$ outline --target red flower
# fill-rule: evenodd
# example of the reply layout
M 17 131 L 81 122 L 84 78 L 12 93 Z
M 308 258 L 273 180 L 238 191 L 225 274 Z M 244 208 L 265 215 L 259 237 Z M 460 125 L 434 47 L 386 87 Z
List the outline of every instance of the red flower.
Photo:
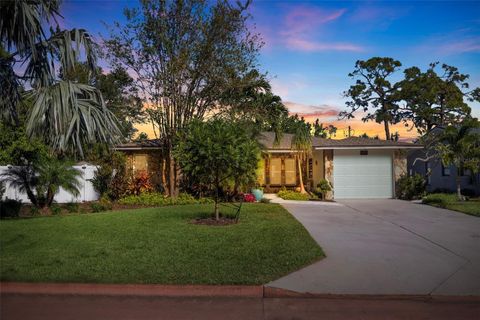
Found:
M 244 201 L 247 202 L 255 202 L 256 200 L 255 196 L 253 194 L 247 193 L 245 194 L 244 195 Z

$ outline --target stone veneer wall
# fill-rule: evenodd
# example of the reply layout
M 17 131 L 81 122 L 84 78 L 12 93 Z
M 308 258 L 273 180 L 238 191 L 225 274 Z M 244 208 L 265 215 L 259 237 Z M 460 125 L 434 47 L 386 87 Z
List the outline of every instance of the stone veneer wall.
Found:
M 407 162 L 407 151 L 405 150 L 395 150 L 393 154 L 393 168 L 394 172 L 395 186 L 397 186 L 397 182 L 400 178 L 402 175 L 406 175 L 408 173 Z
M 333 150 L 324 150 L 323 154 L 324 158 L 324 177 L 332 186 L 334 190 L 333 181 Z M 331 191 L 325 195 L 325 199 L 329 200 L 333 199 L 333 192 Z

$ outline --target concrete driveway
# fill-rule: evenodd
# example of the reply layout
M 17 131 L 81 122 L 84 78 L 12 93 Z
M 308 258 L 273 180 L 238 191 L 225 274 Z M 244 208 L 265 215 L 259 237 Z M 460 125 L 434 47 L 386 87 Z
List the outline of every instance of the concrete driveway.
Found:
M 303 292 L 330 294 L 467 295 L 480 296 L 480 218 L 446 210 L 399 200 L 348 200 L 335 204 L 290 202 L 286 201 L 282 203 L 305 227 L 326 252 L 327 257 L 320 261 L 268 284 L 268 286 Z

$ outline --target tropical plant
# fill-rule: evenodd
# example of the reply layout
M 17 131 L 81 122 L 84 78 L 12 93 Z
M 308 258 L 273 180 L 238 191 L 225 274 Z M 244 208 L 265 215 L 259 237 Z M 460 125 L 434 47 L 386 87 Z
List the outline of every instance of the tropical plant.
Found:
M 145 170 L 141 170 L 137 172 L 136 172 L 131 176 L 129 180 L 127 192 L 130 194 L 137 195 L 144 193 L 148 193 L 154 191 L 154 188 L 151 182 L 150 176 L 148 172 Z
M 399 199 L 408 200 L 418 199 L 422 198 L 425 194 L 426 190 L 426 182 L 424 177 L 419 174 L 412 175 L 414 176 L 403 175 L 396 181 L 396 185 L 395 189 L 396 195 Z
M 348 119 L 353 118 L 356 111 L 364 111 L 363 121 L 369 121 L 373 120 L 378 123 L 383 123 L 386 137 L 386 141 L 391 139 L 390 129 L 390 125 L 400 122 L 399 111 L 399 99 L 398 95 L 399 87 L 398 83 L 391 83 L 389 79 L 401 66 L 400 61 L 387 57 L 374 57 L 364 61 L 360 60 L 356 62 L 354 71 L 348 75 L 356 80 L 355 84 L 350 87 L 344 94 L 349 99 L 346 103 L 347 110 L 340 112 L 339 117 Z
M 324 201 L 325 197 L 325 194 L 330 191 L 332 190 L 330 183 L 325 179 L 322 179 L 317 185 L 315 191 L 316 194 L 320 196 Z
M 476 173 L 480 171 L 480 125 L 478 120 L 474 118 L 469 118 L 464 120 L 461 124 L 456 126 L 453 125 L 447 126 L 440 136 L 439 142 L 435 148 L 442 161 L 444 166 L 454 165 L 457 170 L 456 180 L 457 190 L 457 196 L 459 201 L 463 201 L 465 199 L 461 192 L 461 170 L 469 170 L 473 173 Z
M 96 64 L 96 48 L 89 33 L 83 29 L 61 30 L 58 22 L 61 17 L 59 13 L 60 0 L 48 0 L 21 1 L 0 1 L 0 66 L 0 94 L 0 114 L 4 120 L 15 123 L 18 127 L 20 123 L 18 111 L 25 100 L 31 101 L 32 107 L 27 111 L 26 132 L 29 137 L 37 137 L 42 139 L 57 152 L 62 153 L 70 152 L 80 157 L 84 156 L 83 146 L 89 142 L 115 143 L 121 136 L 114 116 L 105 106 L 100 92 L 94 87 L 58 77 L 59 70 L 72 70 L 84 56 L 86 64 L 91 72 L 95 72 Z M 45 28 L 49 26 L 50 32 L 46 32 Z M 26 68 L 18 68 L 19 64 Z
M 181 167 L 182 173 L 193 178 L 193 180 L 213 187 L 215 198 L 215 206 L 214 213 L 217 220 L 219 219 L 219 211 L 218 207 L 219 199 L 219 193 L 222 183 L 226 182 L 228 179 L 245 175 L 255 175 L 255 171 L 259 160 L 259 146 L 256 139 L 251 139 L 250 135 L 244 128 L 233 123 L 218 119 L 214 119 L 206 122 L 197 121 L 193 121 L 185 132 L 179 136 L 179 140 L 174 153 Z
M 81 171 L 72 167 L 72 163 L 54 158 L 50 158 L 39 164 L 28 163 L 22 166 L 13 166 L 0 176 L 3 180 L 9 183 L 11 187 L 17 188 L 21 193 L 26 193 L 32 205 L 42 208 L 46 206 L 50 207 L 54 200 L 55 195 L 59 192 L 61 188 L 75 196 L 80 194 L 79 188 L 81 187 L 78 177 L 82 174 Z
M 139 8 L 130 8 L 125 10 L 125 23 L 116 23 L 111 29 L 110 38 L 104 40 L 108 57 L 114 66 L 121 66 L 135 74 L 135 85 L 141 92 L 149 106 L 148 111 L 156 136 L 164 138 L 165 174 L 167 178 L 166 190 L 170 196 L 178 196 L 180 175 L 173 153 L 177 133 L 183 131 L 192 119 L 202 119 L 206 116 L 232 106 L 223 102 L 232 88 L 244 86 L 249 74 L 255 69 L 258 52 L 261 43 L 257 36 L 249 31 L 247 21 L 248 15 L 246 11 L 249 1 L 244 5 L 223 0 L 214 2 L 193 0 L 143 0 Z M 252 77 L 256 82 L 259 77 Z
M 101 197 L 106 196 L 112 200 L 116 200 L 122 197 L 127 193 L 129 182 L 126 165 L 126 158 L 124 154 L 120 152 L 112 152 L 107 154 L 96 162 L 97 168 L 91 181 L 95 191 L 99 193 Z

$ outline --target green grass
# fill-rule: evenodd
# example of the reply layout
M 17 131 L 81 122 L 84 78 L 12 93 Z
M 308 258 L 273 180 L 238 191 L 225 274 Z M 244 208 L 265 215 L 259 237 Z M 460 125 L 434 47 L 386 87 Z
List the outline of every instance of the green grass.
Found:
M 280 277 L 315 261 L 324 256 L 321 249 L 302 226 L 281 206 L 273 204 L 244 204 L 240 223 L 227 226 L 210 226 L 190 224 L 191 220 L 197 217 L 211 215 L 212 204 L 205 204 L 131 210 L 103 213 L 10 220 L 0 221 L 0 269 L 2 281 L 48 282 L 191 284 L 262 284 Z
M 288 190 L 280 190 L 277 194 L 278 196 L 284 200 L 291 200 L 304 201 L 308 201 L 310 197 L 308 194 L 303 194 L 299 192 Z
M 457 200 L 457 196 L 454 194 L 450 194 L 439 193 L 435 194 L 430 194 L 426 196 L 422 200 L 422 202 L 430 205 L 451 210 L 457 211 L 471 215 L 480 217 L 480 199 L 469 199 L 471 200 L 461 202 Z

